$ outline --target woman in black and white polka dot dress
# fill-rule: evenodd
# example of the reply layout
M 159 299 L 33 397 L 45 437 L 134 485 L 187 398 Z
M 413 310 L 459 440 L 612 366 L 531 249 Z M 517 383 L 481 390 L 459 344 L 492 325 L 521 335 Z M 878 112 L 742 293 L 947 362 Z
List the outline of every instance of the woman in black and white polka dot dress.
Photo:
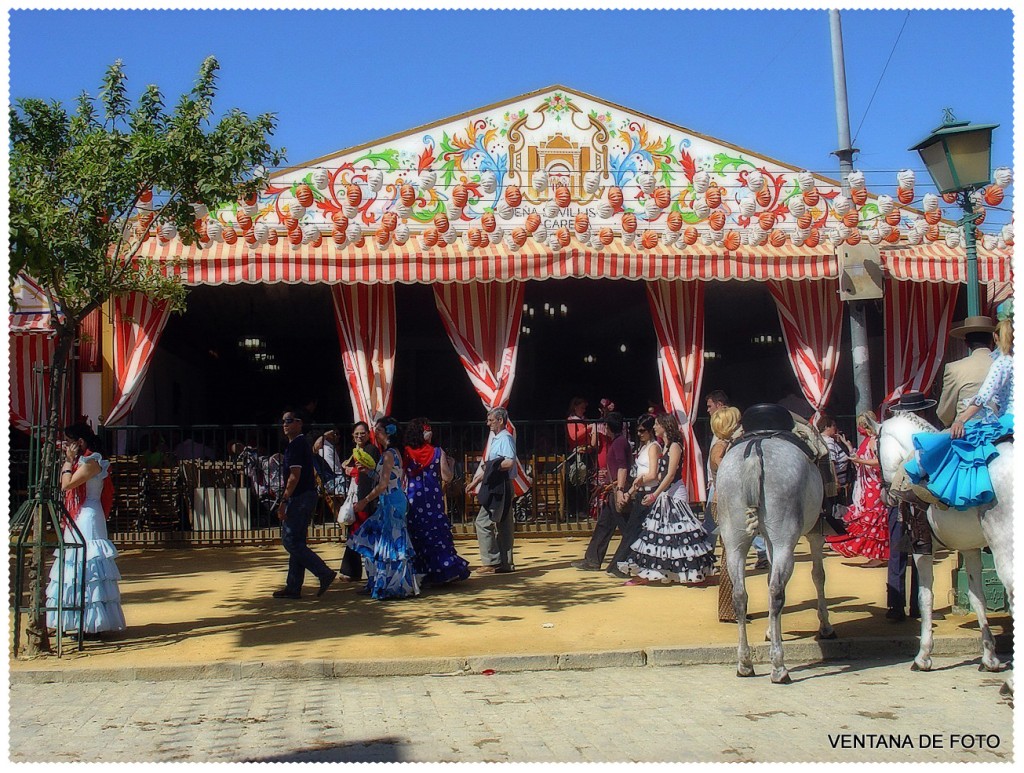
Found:
M 634 576 L 625 585 L 642 585 L 654 581 L 689 584 L 702 582 L 711 571 L 713 563 L 713 548 L 699 518 L 695 516 L 688 504 L 687 491 L 682 479 L 683 464 L 683 450 L 678 422 L 672 414 L 660 414 L 655 421 L 655 435 L 666 450 L 659 462 L 658 469 L 661 480 L 655 491 L 645 496 L 641 503 L 652 508 L 643 523 L 639 536 L 632 544 L 627 559 L 619 563 L 619 570 Z

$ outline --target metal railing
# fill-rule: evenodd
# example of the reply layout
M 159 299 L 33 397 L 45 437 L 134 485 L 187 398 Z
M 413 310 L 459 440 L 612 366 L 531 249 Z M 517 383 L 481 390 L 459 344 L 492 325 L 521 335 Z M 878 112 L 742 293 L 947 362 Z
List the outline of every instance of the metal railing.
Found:
M 284 482 L 279 458 L 286 442 L 279 425 L 118 426 L 101 432 L 115 489 L 115 502 L 108 516 L 108 532 L 117 544 L 208 544 L 261 542 L 279 538 L 278 524 L 272 505 Z M 518 455 L 534 482 L 529 492 L 515 501 L 513 513 L 520 531 L 575 531 L 589 529 L 594 510 L 596 460 L 593 454 L 580 455 L 571 451 L 565 420 L 515 421 Z M 454 463 L 455 477 L 445 488 L 445 508 L 456 534 L 471 534 L 479 507 L 473 495 L 465 492 L 465 484 L 478 463 L 488 434 L 484 422 L 434 422 L 432 442 L 444 449 Z M 311 522 L 311 540 L 338 539 L 343 531 L 335 522 L 334 509 L 341 501 L 323 491 Z M 28 481 L 27 454 L 11 453 L 11 511 L 24 497 Z M 710 433 L 707 418 L 700 418 L 694 427 L 699 443 L 706 449 Z M 305 433 L 311 442 L 333 425 L 311 423 Z M 348 426 L 341 429 L 341 451 L 346 457 L 352 446 Z M 840 417 L 840 425 L 852 424 L 851 417 Z

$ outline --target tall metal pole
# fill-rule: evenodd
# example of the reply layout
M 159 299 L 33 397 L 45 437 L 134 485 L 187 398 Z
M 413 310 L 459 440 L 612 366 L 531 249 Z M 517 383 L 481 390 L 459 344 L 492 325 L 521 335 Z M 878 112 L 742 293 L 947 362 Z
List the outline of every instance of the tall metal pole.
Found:
M 841 186 L 844 195 L 850 195 L 849 175 L 853 170 L 853 156 L 857 149 L 852 147 L 846 85 L 846 76 L 840 16 L 839 10 L 829 10 L 833 66 L 836 117 L 839 147 L 834 153 L 839 159 Z M 861 301 L 852 301 L 847 304 L 849 312 L 851 336 L 851 352 L 855 392 L 856 413 L 859 414 L 872 408 L 870 366 L 866 327 L 865 304 Z
M 967 316 L 972 317 L 981 315 L 980 304 L 980 295 L 977 262 L 976 240 L 974 235 L 976 214 L 971 197 L 973 190 L 969 189 L 960 194 L 960 203 L 964 213 L 964 217 L 960 222 L 964 228 L 964 236 L 966 255 L 967 283 Z

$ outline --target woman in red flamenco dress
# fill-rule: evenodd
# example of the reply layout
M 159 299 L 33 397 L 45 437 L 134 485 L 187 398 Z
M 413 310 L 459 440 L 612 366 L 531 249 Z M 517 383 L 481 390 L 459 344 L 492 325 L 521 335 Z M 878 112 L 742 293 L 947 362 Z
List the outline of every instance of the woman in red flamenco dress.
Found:
M 857 465 L 857 479 L 854 489 L 853 502 L 845 518 L 847 534 L 826 538 L 830 547 L 846 557 L 864 556 L 870 560 L 863 566 L 874 567 L 886 565 L 889 555 L 888 511 L 882 499 L 880 465 L 877 452 L 877 421 L 871 410 L 857 416 L 857 429 L 863 439 L 858 448 L 856 454 L 849 457 L 849 461 Z

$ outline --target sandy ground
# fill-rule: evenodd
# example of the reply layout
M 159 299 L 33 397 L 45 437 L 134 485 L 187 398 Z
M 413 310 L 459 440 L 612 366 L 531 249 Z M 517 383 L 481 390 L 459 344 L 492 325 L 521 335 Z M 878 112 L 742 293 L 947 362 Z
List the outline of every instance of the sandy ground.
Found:
M 649 647 L 735 644 L 736 626 L 717 622 L 717 587 L 623 586 L 623 581 L 601 572 L 583 572 L 568 566 L 586 549 L 585 537 L 549 537 L 518 540 L 516 573 L 474 578 L 452 586 L 427 590 L 418 598 L 380 602 L 358 594 L 361 584 L 336 582 L 322 598 L 315 598 L 315 580 L 308 576 L 302 600 L 277 600 L 270 594 L 283 585 L 286 556 L 281 546 L 124 550 L 118 560 L 127 630 L 102 642 L 86 642 L 85 651 L 41 659 L 12 661 L 12 668 L 106 668 L 186 664 L 198 662 L 368 659 L 598 651 Z M 833 624 L 840 638 L 915 636 L 918 622 L 892 623 L 884 619 L 886 568 L 863 568 L 864 559 L 848 559 L 832 554 L 826 559 L 826 587 Z M 818 628 L 807 543 L 801 542 L 783 621 L 785 639 L 810 639 Z M 977 635 L 975 616 L 951 614 L 955 554 L 940 554 L 935 573 L 936 606 L 948 616 L 936 623 L 936 635 Z M 748 568 L 748 581 L 751 642 L 762 642 L 767 622 L 767 573 Z M 343 547 L 338 543 L 313 546 L 334 569 L 339 565 Z M 474 566 L 479 564 L 474 540 L 459 540 L 459 551 Z M 992 615 L 994 634 L 1011 630 L 1008 616 Z

